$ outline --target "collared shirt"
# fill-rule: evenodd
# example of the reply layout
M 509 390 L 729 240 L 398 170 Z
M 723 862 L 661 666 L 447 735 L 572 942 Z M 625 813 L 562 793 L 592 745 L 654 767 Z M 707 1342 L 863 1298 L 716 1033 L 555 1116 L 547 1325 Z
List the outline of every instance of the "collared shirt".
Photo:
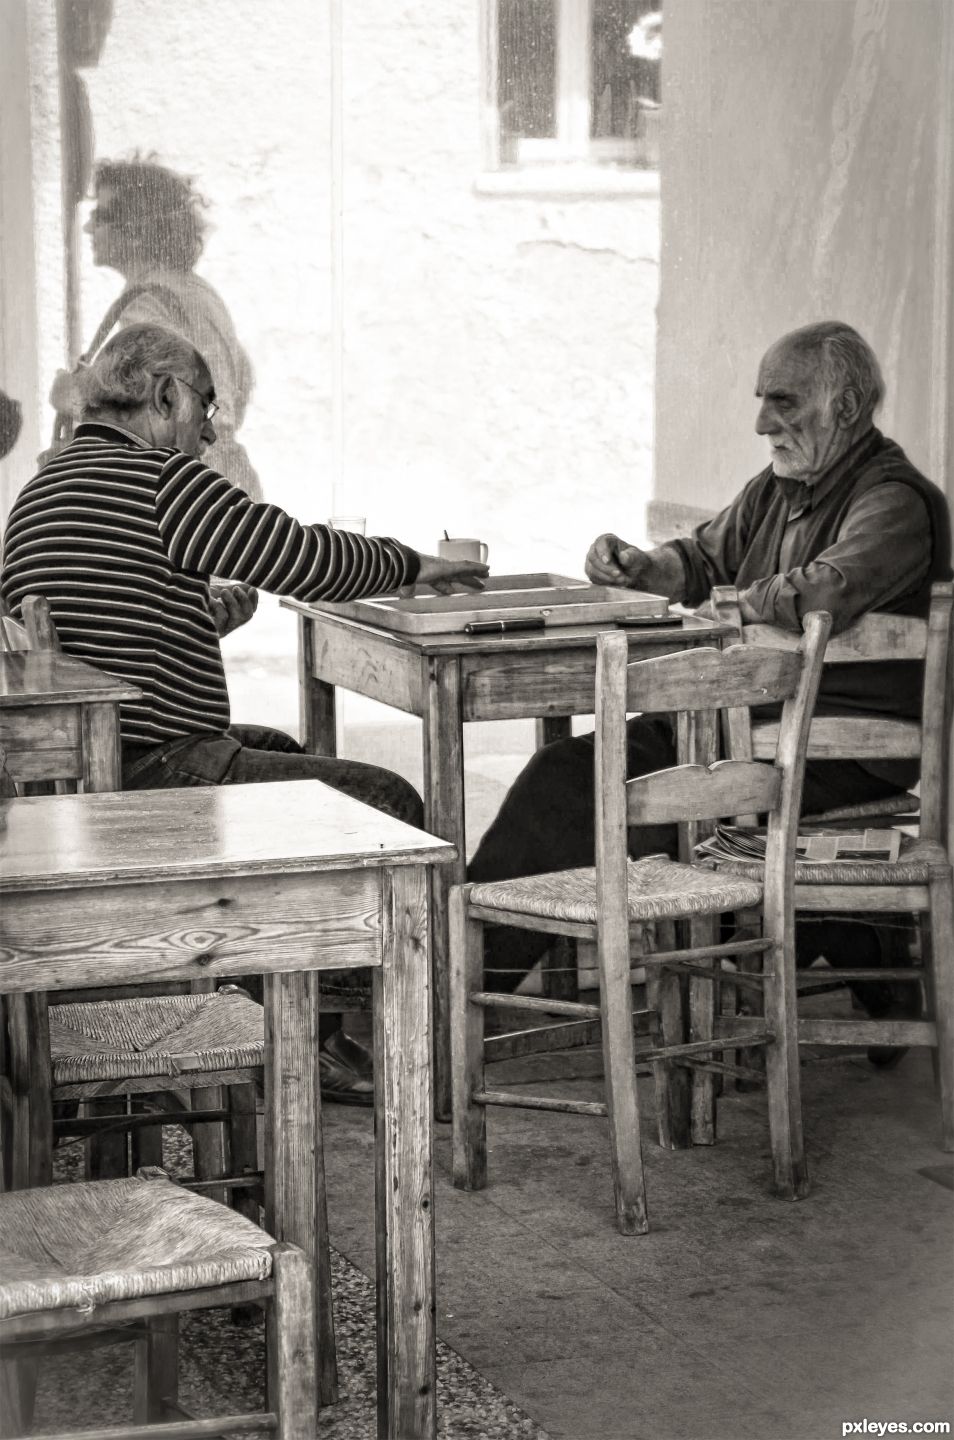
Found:
M 213 575 L 306 601 L 351 599 L 391 592 L 416 578 L 418 555 L 392 539 L 367 537 L 318 525 L 303 525 L 275 505 L 255 502 L 201 460 L 172 449 L 155 448 L 115 424 L 83 422 L 72 442 L 22 489 L 11 512 L 4 548 L 2 595 L 14 612 L 30 592 L 46 596 L 64 650 L 142 689 L 143 699 L 121 706 L 122 740 L 152 746 L 187 734 L 222 731 L 230 724 L 229 699 L 207 579 Z

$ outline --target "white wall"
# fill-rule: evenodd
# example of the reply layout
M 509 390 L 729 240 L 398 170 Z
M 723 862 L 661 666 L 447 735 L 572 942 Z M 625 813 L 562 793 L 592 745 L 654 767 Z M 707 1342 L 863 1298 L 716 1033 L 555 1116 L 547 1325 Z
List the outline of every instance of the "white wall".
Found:
M 477 195 L 472 184 L 480 168 L 477 6 L 364 1 L 344 8 L 344 477 L 338 508 L 367 513 L 370 528 L 433 550 L 442 529 L 486 537 L 495 570 L 545 568 L 579 574 L 588 539 L 609 525 L 638 530 L 651 477 L 653 355 L 659 201 L 641 198 L 546 200 Z M 99 67 L 87 72 L 99 156 L 123 157 L 138 148 L 191 175 L 210 200 L 213 231 L 199 268 L 225 298 L 258 376 L 242 437 L 271 497 L 304 518 L 324 519 L 331 508 L 331 288 L 329 234 L 329 66 L 327 9 L 311 0 L 285 0 L 264 10 L 257 0 L 202 7 L 201 20 L 170 24 L 165 0 L 126 0 L 117 8 Z M 93 270 L 84 247 L 83 304 L 87 338 L 120 284 L 113 272 Z M 247 641 L 281 644 L 259 621 Z
M 782 332 L 816 319 L 838 317 L 854 325 L 871 341 L 882 362 L 889 388 L 882 424 L 917 464 L 942 483 L 950 483 L 950 316 L 951 93 L 950 0 L 681 0 L 666 11 L 666 62 L 662 168 L 663 250 L 658 349 L 656 497 L 716 509 L 767 461 L 763 442 L 754 435 L 754 381 L 760 354 Z

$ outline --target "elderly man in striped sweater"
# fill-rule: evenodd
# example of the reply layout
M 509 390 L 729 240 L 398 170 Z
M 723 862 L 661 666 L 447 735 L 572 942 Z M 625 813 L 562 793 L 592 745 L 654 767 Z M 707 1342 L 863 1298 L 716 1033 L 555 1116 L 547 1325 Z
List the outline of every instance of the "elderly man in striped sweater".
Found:
M 422 825 L 421 799 L 404 779 L 379 767 L 305 753 L 289 735 L 261 727 L 232 725 L 219 638 L 252 617 L 259 589 L 307 601 L 351 599 L 385 594 L 416 581 L 449 591 L 456 583 L 478 588 L 487 566 L 426 556 L 393 539 L 368 537 L 300 523 L 275 505 L 257 502 L 202 462 L 201 454 L 215 439 L 216 389 L 203 357 L 180 337 L 155 324 L 127 326 L 108 342 L 80 376 L 85 410 L 73 440 L 22 489 L 11 513 L 4 550 L 1 594 L 14 614 L 29 592 L 47 597 L 64 650 L 137 685 L 143 697 L 121 707 L 123 788 L 158 788 L 316 778 L 409 823 Z M 322 1086 L 326 1098 L 365 1105 L 372 1103 L 371 1056 L 328 1017 L 322 1021 Z M 213 593 L 208 579 L 214 575 L 228 582 Z

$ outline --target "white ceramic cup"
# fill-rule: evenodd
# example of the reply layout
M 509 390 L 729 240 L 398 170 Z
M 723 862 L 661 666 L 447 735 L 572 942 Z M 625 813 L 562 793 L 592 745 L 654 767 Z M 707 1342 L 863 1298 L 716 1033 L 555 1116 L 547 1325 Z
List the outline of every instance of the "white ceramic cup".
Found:
M 474 538 L 442 538 L 438 543 L 438 556 L 443 559 L 475 561 L 479 563 L 487 563 L 488 549 L 486 543 Z
M 337 515 L 329 518 L 327 523 L 330 528 L 342 531 L 348 531 L 362 535 L 366 535 L 366 517 L 351 515 Z

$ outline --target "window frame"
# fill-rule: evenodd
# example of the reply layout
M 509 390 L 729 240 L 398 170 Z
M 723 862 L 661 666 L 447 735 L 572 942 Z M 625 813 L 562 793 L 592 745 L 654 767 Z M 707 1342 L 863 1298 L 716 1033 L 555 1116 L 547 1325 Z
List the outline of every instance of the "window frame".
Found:
M 612 168 L 626 165 L 636 154 L 635 142 L 625 137 L 591 137 L 591 85 L 593 0 L 556 0 L 556 64 L 555 87 L 556 135 L 549 138 L 519 138 L 516 164 L 503 165 L 498 100 L 498 0 L 480 0 L 481 94 L 481 172 L 475 180 L 475 190 L 485 194 L 562 195 L 659 195 L 659 169 Z

